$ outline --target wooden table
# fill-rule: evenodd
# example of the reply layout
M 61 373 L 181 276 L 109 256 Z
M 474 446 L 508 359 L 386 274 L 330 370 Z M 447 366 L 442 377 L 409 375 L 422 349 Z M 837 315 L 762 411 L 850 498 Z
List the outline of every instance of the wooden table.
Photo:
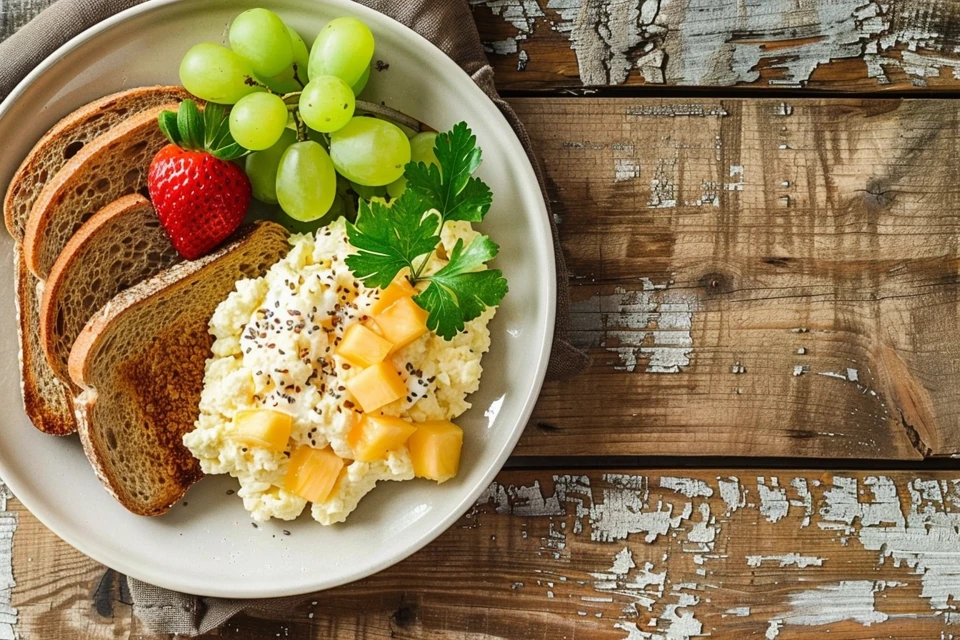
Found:
M 690 638 L 960 638 L 960 469 L 960 342 L 960 110 L 952 99 L 960 84 L 960 0 L 470 0 L 504 93 L 526 123 L 543 162 L 572 277 L 574 341 L 592 352 L 594 365 L 580 378 L 547 385 L 514 458 L 471 512 L 428 548 L 388 571 L 307 602 L 285 621 L 239 616 L 211 638 L 589 638 L 686 640 Z M 0 639 L 149 638 L 132 614 L 124 579 L 69 548 L 11 498 L 0 515 Z M 9 0 L 0 6 L 0 32 L 7 35 L 49 0 Z

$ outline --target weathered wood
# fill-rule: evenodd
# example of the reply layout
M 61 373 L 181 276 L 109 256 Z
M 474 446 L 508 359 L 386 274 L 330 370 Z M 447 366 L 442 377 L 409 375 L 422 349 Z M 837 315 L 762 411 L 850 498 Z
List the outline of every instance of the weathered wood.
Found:
M 545 472 L 504 472 L 471 512 L 434 543 L 405 562 L 370 579 L 311 598 L 282 622 L 240 617 L 222 629 L 219 636 L 242 639 L 281 638 L 608 638 L 615 639 L 764 638 L 947 638 L 960 631 L 960 558 L 960 477 L 956 474 L 775 472 L 724 470 L 651 474 L 591 472 L 584 476 Z M 15 536 L 14 605 L 19 608 L 18 630 L 24 639 L 89 640 L 144 636 L 121 592 L 119 578 L 65 546 L 17 505 L 21 524 Z
M 849 100 L 686 100 L 555 98 L 513 100 L 542 159 L 572 276 L 574 341 L 592 351 L 595 363 L 584 377 L 548 384 L 517 452 L 526 455 L 672 454 L 906 458 L 960 451 L 960 343 L 955 332 L 960 311 L 960 282 L 957 277 L 960 197 L 959 128 L 955 105 L 949 101 Z
M 553 90 L 563 87 L 618 85 L 717 86 L 747 85 L 775 89 L 786 87 L 860 91 L 921 88 L 954 89 L 960 87 L 960 28 L 960 3 L 956 0 L 767 0 L 755 3 L 736 0 L 616 0 L 471 0 L 482 38 L 487 42 L 501 89 Z

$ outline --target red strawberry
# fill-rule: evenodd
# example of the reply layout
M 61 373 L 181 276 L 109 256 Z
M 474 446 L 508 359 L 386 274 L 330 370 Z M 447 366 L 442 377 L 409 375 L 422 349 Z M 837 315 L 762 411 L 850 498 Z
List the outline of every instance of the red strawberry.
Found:
M 212 251 L 234 232 L 244 219 L 252 194 L 250 182 L 242 169 L 230 160 L 245 152 L 231 139 L 223 107 L 208 104 L 202 117 L 192 101 L 188 100 L 181 103 L 179 115 L 166 111 L 160 117 L 160 126 L 172 143 L 161 149 L 151 162 L 148 177 L 148 187 L 151 199 L 160 221 L 175 248 L 186 259 L 196 259 Z

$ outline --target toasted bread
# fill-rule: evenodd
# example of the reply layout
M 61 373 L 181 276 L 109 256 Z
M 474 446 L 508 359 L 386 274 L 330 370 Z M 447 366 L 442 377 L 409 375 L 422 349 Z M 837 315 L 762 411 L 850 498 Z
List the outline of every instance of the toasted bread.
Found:
M 17 319 L 20 340 L 19 361 L 22 397 L 26 414 L 38 430 L 53 435 L 69 435 L 77 430 L 72 400 L 73 392 L 69 385 L 65 385 L 54 375 L 47 362 L 40 344 L 39 321 L 37 315 L 39 306 L 41 282 L 27 270 L 25 263 L 20 254 L 20 246 L 18 242 L 15 246 L 15 286 Z
M 54 372 L 63 382 L 70 383 L 68 360 L 71 347 L 88 320 L 114 296 L 127 288 L 180 262 L 181 258 L 170 242 L 150 202 L 138 194 L 131 194 L 109 204 L 84 223 L 63 249 L 44 284 L 39 317 L 41 347 Z
M 145 188 L 149 165 L 154 155 L 168 142 L 157 124 L 158 115 L 164 110 L 177 110 L 178 102 L 146 110 L 125 120 L 88 144 L 62 168 L 42 190 L 28 217 L 23 241 L 24 257 L 30 270 L 41 279 L 46 279 L 61 251 L 79 227 L 97 211 L 120 197 L 138 192 Z
M 153 86 L 136 88 L 107 96 L 88 104 L 64 118 L 45 134 L 24 160 L 12 179 L 4 200 L 4 219 L 6 228 L 17 241 L 22 241 L 27 217 L 41 191 L 49 180 L 86 145 L 128 117 L 158 106 L 180 101 L 190 97 L 186 90 L 177 86 Z
M 17 314 L 20 349 L 20 376 L 25 412 L 39 430 L 56 435 L 67 435 L 77 430 L 71 399 L 73 392 L 69 385 L 64 385 L 52 372 L 41 349 L 38 318 L 42 284 L 25 266 L 21 245 L 27 217 L 45 184 L 87 144 L 119 123 L 127 117 L 158 105 L 171 103 L 190 97 L 181 87 L 142 87 L 111 95 L 84 106 L 62 120 L 43 136 L 23 162 L 9 184 L 4 201 L 4 218 L 7 228 L 16 241 L 15 258 Z
M 260 276 L 288 252 L 287 231 L 275 223 L 263 222 L 240 229 L 238 238 L 222 249 L 197 261 L 183 262 L 119 294 L 91 318 L 76 341 L 69 356 L 69 375 L 83 391 L 75 401 L 82 444 L 100 480 L 122 505 L 135 514 L 150 516 L 164 514 L 202 474 L 197 461 L 182 444 L 183 434 L 192 429 L 198 416 L 205 366 L 213 340 L 207 329 L 213 312 L 240 279 Z

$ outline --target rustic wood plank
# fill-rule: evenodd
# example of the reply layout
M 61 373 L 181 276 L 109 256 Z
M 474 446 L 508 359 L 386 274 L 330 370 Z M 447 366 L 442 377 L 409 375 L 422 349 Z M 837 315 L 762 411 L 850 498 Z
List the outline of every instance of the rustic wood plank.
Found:
M 572 272 L 573 340 L 593 353 L 595 363 L 585 376 L 547 385 L 517 453 L 525 455 L 724 455 L 907 458 L 960 451 L 960 344 L 954 333 L 960 311 L 960 282 L 957 277 L 960 194 L 957 157 L 960 129 L 953 102 L 882 100 L 687 100 L 551 98 L 513 100 L 543 161 L 562 240 Z
M 808 639 L 828 637 L 921 639 L 950 638 L 960 630 L 960 558 L 960 475 L 953 473 L 854 473 L 686 470 L 677 472 L 591 472 L 585 475 L 524 471 L 504 472 L 472 511 L 434 543 L 402 564 L 371 578 L 307 600 L 283 621 L 240 617 L 222 629 L 219 636 L 242 639 L 279 638 L 552 638 L 570 637 L 687 640 L 694 637 Z M 21 524 L 16 534 L 13 603 L 19 610 L 17 629 L 23 638 L 93 639 L 146 637 L 132 617 L 118 577 L 65 546 L 14 502 Z
M 470 0 L 482 36 L 492 57 L 501 90 L 553 90 L 565 87 L 618 85 L 691 86 L 749 86 L 774 89 L 797 88 L 868 91 L 876 90 L 953 89 L 960 87 L 960 3 L 956 0 L 769 0 L 755 3 L 736 0 L 690 0 L 683 2 L 655 0 Z

